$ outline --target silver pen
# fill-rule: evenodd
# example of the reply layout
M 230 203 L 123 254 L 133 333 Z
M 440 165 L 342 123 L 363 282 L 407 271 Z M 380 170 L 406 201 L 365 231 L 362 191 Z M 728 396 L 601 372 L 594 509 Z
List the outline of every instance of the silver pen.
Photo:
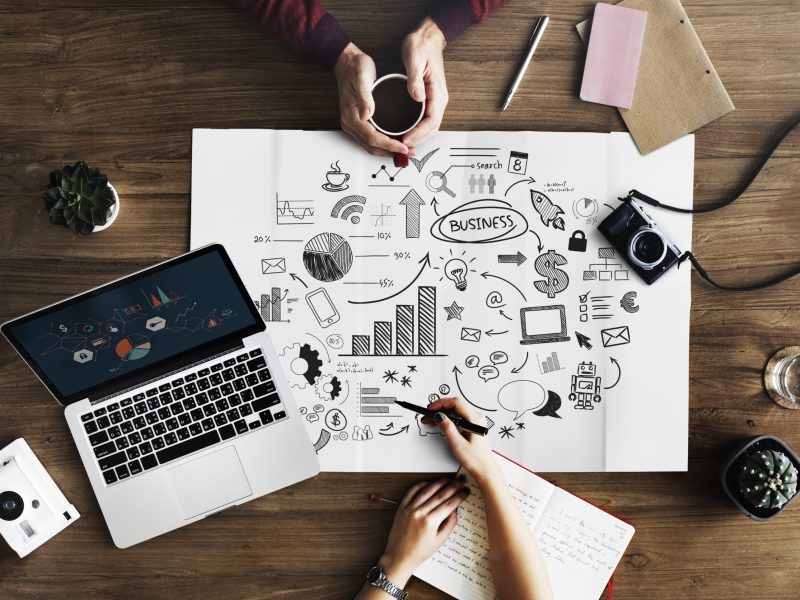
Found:
M 519 68 L 501 109 L 501 112 L 507 108 L 524 76 L 549 21 L 549 16 L 541 16 L 536 24 L 529 42 L 529 48 L 526 56 Z

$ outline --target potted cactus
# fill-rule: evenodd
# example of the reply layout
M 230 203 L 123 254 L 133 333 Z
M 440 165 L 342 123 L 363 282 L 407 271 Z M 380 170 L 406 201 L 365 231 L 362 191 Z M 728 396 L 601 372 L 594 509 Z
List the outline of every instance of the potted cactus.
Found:
M 768 435 L 762 435 L 745 443 L 726 461 L 721 471 L 722 484 L 727 494 L 744 513 L 756 521 L 767 521 L 777 516 L 797 495 L 798 473 L 800 466 L 800 458 L 779 438 Z
M 49 211 L 51 223 L 65 225 L 74 233 L 85 235 L 108 228 L 117 217 L 119 210 L 119 198 L 113 186 L 108 181 L 108 177 L 96 168 L 90 167 L 83 161 L 78 161 L 72 166 L 67 166 L 50 174 L 50 187 L 43 195 L 46 207 Z

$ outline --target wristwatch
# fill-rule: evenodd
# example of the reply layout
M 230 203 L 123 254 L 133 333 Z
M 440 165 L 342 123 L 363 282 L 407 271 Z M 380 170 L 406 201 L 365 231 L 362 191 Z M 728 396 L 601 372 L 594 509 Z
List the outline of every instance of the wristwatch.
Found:
M 406 600 L 408 593 L 394 584 L 387 578 L 384 567 L 379 564 L 370 569 L 367 575 L 367 580 L 370 585 L 379 588 L 383 590 L 393 597 L 399 600 Z

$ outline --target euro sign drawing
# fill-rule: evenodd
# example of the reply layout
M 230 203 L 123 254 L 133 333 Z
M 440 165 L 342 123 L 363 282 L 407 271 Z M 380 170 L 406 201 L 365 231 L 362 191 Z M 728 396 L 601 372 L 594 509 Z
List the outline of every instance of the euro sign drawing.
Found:
M 535 268 L 538 274 L 546 278 L 543 280 L 538 280 L 533 283 L 536 289 L 543 293 L 547 294 L 548 298 L 554 298 L 556 294 L 564 291 L 567 287 L 569 282 L 569 278 L 566 272 L 557 267 L 567 264 L 567 260 L 561 255 L 551 249 L 535 259 Z

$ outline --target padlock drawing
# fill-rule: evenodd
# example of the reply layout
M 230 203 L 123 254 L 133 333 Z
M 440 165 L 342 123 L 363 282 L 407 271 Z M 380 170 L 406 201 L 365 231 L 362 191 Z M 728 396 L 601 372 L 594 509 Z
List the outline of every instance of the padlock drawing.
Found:
M 581 252 L 585 252 L 587 247 L 587 242 L 586 237 L 584 232 L 580 230 L 575 230 L 569 240 L 568 247 L 569 251 Z

